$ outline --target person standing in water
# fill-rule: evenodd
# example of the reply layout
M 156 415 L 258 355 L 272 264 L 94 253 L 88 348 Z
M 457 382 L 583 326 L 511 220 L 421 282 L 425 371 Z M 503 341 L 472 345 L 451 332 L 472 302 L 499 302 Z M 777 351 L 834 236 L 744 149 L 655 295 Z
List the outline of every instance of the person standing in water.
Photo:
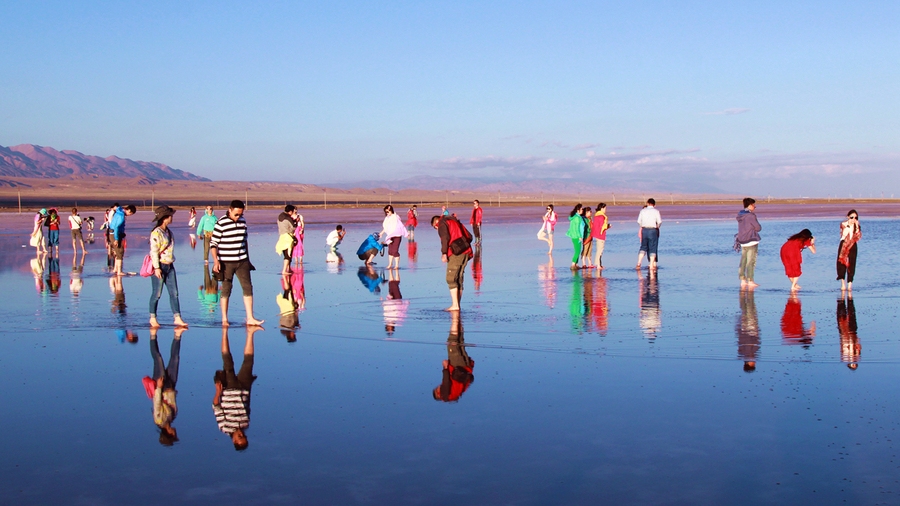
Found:
M 661 222 L 661 216 L 659 212 L 655 207 L 655 199 L 651 198 L 647 200 L 647 206 L 640 211 L 637 221 L 641 228 L 641 243 L 638 261 L 636 267 L 639 271 L 644 255 L 648 256 L 649 268 L 654 271 L 657 267 L 657 260 L 659 233 Z
M 476 244 L 481 244 L 481 231 L 482 217 L 483 211 L 480 207 L 480 203 L 477 199 L 473 201 L 473 210 L 472 215 L 470 219 L 470 224 L 472 225 L 474 238 Z
M 68 220 L 70 225 L 73 245 L 73 253 L 77 251 L 76 246 L 77 242 L 80 242 L 83 255 L 86 253 L 84 245 L 84 241 L 82 232 L 83 220 L 78 214 L 77 208 L 72 208 L 71 214 Z
M 602 255 L 605 247 L 606 231 L 611 226 L 606 215 L 606 204 L 601 202 L 597 206 L 591 229 L 591 238 L 595 243 L 594 248 L 594 264 L 598 270 L 602 270 Z
M 407 212 L 407 220 L 405 224 L 409 237 L 409 241 L 414 241 L 414 231 L 418 224 L 417 217 L 418 219 L 417 206 L 413 205 Z
M 571 269 L 574 270 L 579 268 L 578 263 L 582 253 L 584 236 L 584 224 L 582 204 L 577 203 L 569 215 L 570 225 L 566 235 L 572 240 L 574 252 L 572 260 Z
M 212 234 L 217 220 L 212 206 L 206 206 L 206 211 L 204 216 L 202 216 L 197 226 L 197 237 L 203 239 L 204 247 L 204 256 L 205 264 L 209 264 L 209 253 Z
M 738 213 L 736 218 L 739 226 L 738 232 L 735 236 L 735 245 L 741 249 L 741 258 L 739 268 L 739 276 L 741 287 L 754 288 L 759 286 L 754 280 L 755 267 L 757 259 L 758 247 L 760 240 L 759 232 L 761 227 L 755 214 L 755 200 L 749 197 L 743 199 L 744 209 Z
M 839 244 L 838 253 L 836 264 L 837 274 L 837 279 L 841 281 L 841 291 L 851 291 L 855 273 L 857 256 L 858 251 L 857 244 L 861 237 L 861 230 L 858 219 L 859 217 L 856 210 L 850 210 L 847 215 L 848 219 L 841 223 L 841 239 Z
M 233 200 L 230 204 L 227 213 L 216 222 L 212 237 L 210 250 L 214 260 L 213 273 L 219 273 L 218 278 L 222 283 L 220 298 L 223 326 L 229 326 L 228 313 L 229 301 L 233 285 L 233 279 L 236 274 L 241 285 L 246 313 L 247 325 L 261 325 L 264 321 L 255 319 L 253 315 L 253 287 L 250 273 L 253 268 L 249 259 L 249 253 L 248 232 L 246 222 L 242 216 L 245 206 L 241 200 Z
M 815 239 L 809 229 L 803 229 L 802 231 L 789 237 L 787 241 L 781 248 L 780 255 L 787 275 L 792 283 L 791 290 L 793 292 L 802 288 L 797 283 L 801 274 L 802 254 L 802 250 L 808 248 L 814 254 L 816 253 L 815 244 Z

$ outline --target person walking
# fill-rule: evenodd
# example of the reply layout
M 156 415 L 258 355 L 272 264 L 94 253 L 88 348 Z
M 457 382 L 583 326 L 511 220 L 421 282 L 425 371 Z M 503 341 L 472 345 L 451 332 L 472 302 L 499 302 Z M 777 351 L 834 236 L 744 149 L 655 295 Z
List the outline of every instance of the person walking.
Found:
M 816 253 L 815 244 L 815 239 L 809 229 L 803 229 L 802 231 L 789 237 L 787 241 L 781 248 L 780 253 L 787 277 L 791 280 L 791 292 L 802 289 L 797 283 L 800 276 L 801 276 L 802 250 L 807 248 L 814 254 Z
M 551 204 L 547 206 L 543 221 L 542 226 L 537 235 L 538 239 L 547 242 L 549 246 L 548 255 L 552 255 L 553 245 L 553 236 L 555 224 L 557 223 L 557 215 L 554 210 L 554 206 Z
M 73 247 L 73 253 L 77 251 L 76 246 L 77 242 L 80 242 L 83 255 L 86 253 L 84 245 L 84 241 L 82 232 L 83 220 L 78 214 L 77 208 L 72 208 L 71 214 L 68 219 L 70 225 Z
M 217 220 L 212 206 L 206 206 L 206 211 L 204 216 L 202 216 L 198 223 L 196 233 L 198 237 L 203 239 L 204 247 L 204 256 L 205 264 L 209 264 L 209 254 L 212 235 Z
M 471 246 L 472 236 L 455 217 L 443 215 L 445 216 L 432 216 L 431 224 L 438 232 L 441 242 L 442 262 L 447 264 L 446 280 L 449 288 L 452 304 L 444 311 L 459 311 L 463 288 L 465 267 L 469 260 L 474 255 Z
M 743 198 L 744 209 L 738 213 L 736 218 L 739 229 L 735 237 L 735 246 L 741 249 L 741 258 L 739 266 L 739 276 L 741 287 L 752 288 L 759 286 L 754 280 L 754 275 L 760 238 L 759 233 L 761 226 L 754 212 L 756 207 L 754 198 Z
M 214 261 L 213 272 L 218 274 L 218 279 L 222 282 L 220 298 L 222 313 L 222 326 L 228 326 L 228 311 L 229 301 L 233 286 L 233 279 L 236 274 L 241 285 L 247 320 L 247 325 L 261 325 L 264 321 L 255 319 L 253 315 L 253 289 L 250 271 L 254 269 L 249 259 L 248 231 L 246 222 L 242 216 L 245 208 L 244 202 L 238 200 L 232 200 L 226 213 L 216 222 L 213 232 L 210 247 L 210 251 Z
M 481 243 L 481 233 L 482 217 L 483 211 L 480 206 L 480 202 L 477 199 L 473 201 L 473 210 L 472 215 L 470 219 L 470 223 L 472 227 L 476 245 Z
M 167 205 L 161 205 L 155 209 L 155 226 L 150 235 L 150 255 L 154 270 L 153 277 L 151 275 L 152 291 L 149 303 L 149 323 L 151 327 L 159 327 L 157 316 L 158 303 L 164 286 L 168 291 L 170 306 L 174 315 L 174 323 L 176 327 L 184 327 L 188 325 L 181 319 L 176 273 L 174 265 L 174 237 L 169 227 L 173 220 L 175 210 Z
M 861 230 L 858 219 L 858 214 L 856 210 L 850 210 L 847 215 L 848 219 L 841 223 L 841 237 L 838 250 L 838 254 L 836 263 L 837 279 L 841 281 L 841 291 L 852 291 L 852 283 L 854 279 L 858 249 L 857 244 L 861 237 Z
M 661 223 L 661 216 L 659 212 L 655 207 L 655 199 L 651 198 L 647 200 L 647 206 L 643 208 L 639 214 L 637 221 L 641 228 L 641 244 L 636 269 L 640 270 L 642 261 L 645 255 L 648 257 L 649 264 L 649 268 L 654 271 L 657 267 L 657 256 L 658 250 L 659 230 Z
M 384 238 L 389 239 L 384 243 L 388 245 L 389 264 L 387 269 L 399 268 L 399 259 L 400 255 L 399 250 L 401 241 L 403 237 L 407 237 L 408 234 L 399 216 L 395 214 L 392 205 L 386 205 L 384 208 L 385 217 L 383 221 L 383 228 L 379 236 L 380 241 Z
M 407 212 L 407 220 L 405 224 L 409 236 L 409 240 L 412 241 L 414 240 L 414 231 L 418 224 L 417 218 L 418 218 L 417 206 L 413 205 Z
M 574 252 L 571 269 L 575 270 L 579 268 L 578 263 L 582 253 L 584 237 L 584 221 L 582 213 L 582 204 L 578 202 L 572 210 L 569 217 L 570 225 L 566 235 L 572 240 Z
M 597 206 L 594 216 L 590 236 L 595 243 L 594 248 L 594 264 L 599 271 L 605 268 L 602 265 L 602 255 L 605 247 L 606 231 L 611 226 L 607 218 L 606 213 L 607 204 L 601 202 Z

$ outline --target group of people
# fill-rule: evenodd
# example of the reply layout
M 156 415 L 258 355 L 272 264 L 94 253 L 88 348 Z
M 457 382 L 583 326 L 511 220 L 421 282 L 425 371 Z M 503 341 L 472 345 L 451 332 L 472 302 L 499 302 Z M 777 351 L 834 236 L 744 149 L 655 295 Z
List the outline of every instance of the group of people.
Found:
M 742 287 L 752 289 L 759 286 L 754 280 L 754 275 L 760 239 L 759 233 L 762 228 L 755 213 L 756 202 L 752 197 L 743 198 L 744 209 L 739 212 L 736 218 L 738 222 L 738 232 L 735 236 L 735 249 L 740 249 L 741 257 L 738 276 Z M 861 230 L 858 211 L 851 209 L 847 214 L 847 219 L 840 224 L 840 238 L 836 263 L 837 280 L 841 281 L 841 291 L 851 291 L 855 273 L 858 249 L 857 244 L 861 237 Z M 787 276 L 791 282 L 791 292 L 801 289 L 798 282 L 802 272 L 802 251 L 808 249 L 811 253 L 816 254 L 815 238 L 809 229 L 804 229 L 790 236 L 780 249 L 780 256 Z
M 35 247 L 37 255 L 46 254 L 59 258 L 60 228 L 61 219 L 57 208 L 44 208 L 37 212 L 34 218 L 33 229 L 29 242 L 30 246 Z M 80 243 L 82 254 L 87 253 L 85 252 L 83 228 L 92 234 L 94 227 L 94 217 L 83 219 L 78 213 L 77 207 L 72 209 L 68 220 L 71 232 L 73 251 L 77 252 L 77 247 Z M 44 228 L 48 229 L 45 235 Z

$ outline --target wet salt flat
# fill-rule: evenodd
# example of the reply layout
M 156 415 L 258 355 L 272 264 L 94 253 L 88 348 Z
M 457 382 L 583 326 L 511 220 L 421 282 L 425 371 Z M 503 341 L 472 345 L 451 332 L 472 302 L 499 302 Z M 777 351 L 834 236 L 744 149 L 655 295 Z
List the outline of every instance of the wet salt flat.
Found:
M 303 270 L 285 282 L 276 251 L 275 211 L 248 210 L 256 317 L 267 321 L 252 337 L 253 357 L 248 447 L 240 452 L 218 428 L 212 406 L 226 338 L 238 370 L 249 338 L 237 286 L 231 304 L 232 327 L 223 333 L 215 295 L 206 291 L 201 244 L 191 249 L 184 211 L 176 215 L 176 264 L 183 318 L 190 324 L 177 345 L 177 443 L 163 446 L 141 378 L 153 374 L 152 344 L 170 366 L 175 327 L 164 326 L 153 341 L 147 323 L 150 280 L 135 276 L 123 278 L 120 287 L 108 276 L 102 235 L 98 231 L 82 265 L 63 231 L 61 260 L 40 262 L 26 245 L 30 217 L 11 218 L 2 233 L 0 278 L 8 296 L 1 310 L 7 435 L 0 481 L 10 504 L 298 503 L 323 504 L 797 504 L 897 504 L 900 491 L 895 443 L 900 415 L 896 400 L 900 356 L 895 305 L 900 294 L 890 262 L 898 236 L 898 219 L 860 211 L 863 231 L 853 298 L 841 299 L 834 267 L 843 207 L 831 216 L 771 219 L 759 209 L 763 229 L 754 292 L 740 292 L 737 277 L 739 255 L 732 250 L 736 210 L 725 207 L 720 219 L 669 219 L 664 205 L 658 274 L 633 270 L 638 250 L 636 208 L 614 209 L 601 271 L 570 271 L 571 248 L 561 207 L 552 264 L 537 234 L 542 208 L 485 211 L 484 246 L 468 267 L 460 320 L 441 310 L 450 304 L 436 232 L 426 225 L 431 210 L 422 210 L 415 245 L 403 241 L 400 272 L 392 278 L 382 257 L 371 273 L 354 254 L 366 234 L 380 230 L 381 210 L 308 211 Z M 802 290 L 792 297 L 778 254 L 784 240 L 804 227 L 816 234 L 818 254 L 804 253 Z M 128 219 L 127 271 L 139 270 L 152 215 L 143 211 Z M 329 263 L 323 239 L 337 221 L 350 229 L 340 249 L 344 263 Z M 278 325 L 292 323 L 282 312 L 294 294 L 302 307 L 294 334 Z M 468 355 L 472 373 L 445 378 L 443 361 L 459 364 Z M 158 303 L 161 322 L 172 322 L 166 295 Z

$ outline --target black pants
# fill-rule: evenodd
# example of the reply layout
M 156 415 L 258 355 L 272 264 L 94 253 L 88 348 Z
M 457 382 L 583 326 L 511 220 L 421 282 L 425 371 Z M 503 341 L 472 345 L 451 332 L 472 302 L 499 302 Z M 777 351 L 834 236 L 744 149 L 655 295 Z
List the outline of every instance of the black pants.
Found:
M 836 279 L 841 280 L 845 278 L 848 283 L 852 283 L 854 278 L 857 256 L 858 251 L 856 243 L 850 249 L 848 253 L 848 265 L 846 266 L 842 264 L 839 260 L 836 263 L 837 275 Z M 843 245 L 843 241 L 841 241 L 838 248 L 838 256 L 840 252 Z

